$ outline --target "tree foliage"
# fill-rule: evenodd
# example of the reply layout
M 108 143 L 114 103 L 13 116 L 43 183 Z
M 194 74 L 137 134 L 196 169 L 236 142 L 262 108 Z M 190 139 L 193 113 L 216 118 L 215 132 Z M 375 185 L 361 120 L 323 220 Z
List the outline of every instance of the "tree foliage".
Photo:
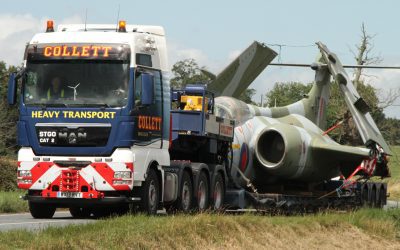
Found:
M 11 72 L 16 72 L 18 67 L 12 66 L 7 66 L 2 60 L 0 63 L 0 99 L 0 155 L 8 155 L 17 153 L 16 134 L 16 124 L 18 120 L 18 111 L 17 106 L 9 106 L 7 102 L 7 91 L 8 79 Z
M 172 88 L 177 89 L 184 88 L 188 84 L 193 83 L 197 83 L 201 82 L 202 83 L 207 84 L 211 82 L 212 78 L 211 74 L 206 72 L 205 67 L 200 67 L 197 62 L 193 59 L 187 59 L 176 62 L 172 68 L 173 77 L 170 82 Z M 250 104 L 256 104 L 252 101 L 252 97 L 256 94 L 256 89 L 249 88 L 242 93 L 238 99 Z
M 338 129 L 334 130 L 330 135 L 336 140 L 341 143 L 354 145 L 358 145 L 363 144 L 360 136 L 352 119 L 349 111 L 344 100 L 343 95 L 339 88 L 339 85 L 334 82 L 331 85 L 331 94 L 327 111 L 327 121 L 328 127 L 334 126 L 338 121 L 344 121 L 343 125 Z M 385 118 L 382 108 L 379 107 L 379 99 L 377 95 L 377 89 L 370 85 L 360 81 L 357 85 L 357 91 L 367 104 L 369 106 L 371 115 L 378 127 L 382 127 L 383 122 Z
M 267 106 L 271 107 L 278 106 L 285 106 L 300 100 L 311 90 L 312 84 L 310 83 L 305 85 L 305 84 L 298 82 L 279 82 L 274 85 L 273 89 L 266 94 L 266 100 Z
M 210 78 L 200 70 L 205 68 L 203 67 L 201 68 L 194 59 L 186 59 L 177 62 L 173 65 L 172 69 L 173 77 L 170 81 L 171 85 L 171 87 L 176 89 L 183 88 L 184 88 L 187 84 L 199 82 L 206 83 L 210 80 Z
M 241 100 L 246 103 L 251 104 L 256 104 L 252 101 L 252 97 L 256 94 L 256 90 L 252 88 L 249 88 L 247 89 L 240 95 L 238 99 Z

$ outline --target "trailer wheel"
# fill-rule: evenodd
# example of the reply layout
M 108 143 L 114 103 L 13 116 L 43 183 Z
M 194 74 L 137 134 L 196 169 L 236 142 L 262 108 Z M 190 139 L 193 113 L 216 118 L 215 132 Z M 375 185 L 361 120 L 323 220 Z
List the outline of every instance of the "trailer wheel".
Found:
M 380 208 L 383 208 L 385 204 L 386 198 L 386 191 L 383 185 L 382 187 L 381 185 L 379 195 L 378 202 L 377 206 Z
M 209 200 L 209 186 L 207 177 L 204 172 L 201 172 L 199 178 L 198 184 L 196 189 L 197 191 L 197 197 L 196 195 L 197 204 L 196 204 L 199 211 L 203 211 L 207 209 L 208 208 Z
M 368 206 L 369 204 L 368 205 L 369 197 L 369 190 L 367 185 L 364 185 L 364 188 L 362 190 L 361 197 L 362 205 L 364 206 Z
M 224 202 L 225 192 L 225 187 L 223 179 L 221 175 L 222 174 L 217 174 L 217 175 L 215 178 L 212 189 L 212 193 L 211 202 L 213 210 L 222 210 Z
M 91 213 L 91 210 L 89 208 L 79 207 L 70 207 L 69 210 L 71 215 L 75 218 L 86 218 L 90 217 Z
M 52 218 L 56 210 L 56 207 L 50 205 L 44 204 L 39 203 L 29 202 L 29 210 L 32 216 L 33 217 L 37 219 L 44 218 Z
M 377 194 L 375 186 L 371 188 L 369 203 L 369 207 L 374 208 L 372 207 L 376 207 L 377 201 Z
M 159 181 L 156 173 L 154 169 L 150 169 L 148 173 L 147 178 L 144 185 L 141 194 L 142 192 L 142 197 L 141 210 L 149 215 L 155 215 L 157 212 L 159 201 Z

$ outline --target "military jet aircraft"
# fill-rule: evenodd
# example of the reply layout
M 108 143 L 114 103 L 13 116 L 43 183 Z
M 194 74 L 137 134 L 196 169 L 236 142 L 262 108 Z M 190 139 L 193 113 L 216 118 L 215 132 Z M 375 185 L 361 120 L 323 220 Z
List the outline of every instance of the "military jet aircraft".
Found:
M 365 103 L 356 90 L 343 67 L 338 57 L 320 42 L 316 43 L 320 52 L 316 61 L 310 66 L 315 72 L 315 78 L 311 91 L 301 100 L 287 106 L 269 108 L 256 106 L 244 103 L 237 98 L 272 61 L 277 53 L 265 45 L 255 41 L 235 60 L 218 75 L 207 73 L 213 80 L 208 85 L 208 89 L 216 94 L 215 103 L 216 115 L 235 120 L 236 123 L 231 155 L 229 162 L 231 166 L 231 174 L 237 186 L 245 187 L 251 185 L 259 190 L 268 192 L 273 188 L 305 186 L 340 176 L 350 177 L 360 170 L 367 176 L 379 174 L 384 177 L 388 174 L 386 155 L 392 153 L 368 111 Z M 331 84 L 338 84 L 365 146 L 356 146 L 340 145 L 324 133 L 326 126 L 326 112 L 329 101 Z

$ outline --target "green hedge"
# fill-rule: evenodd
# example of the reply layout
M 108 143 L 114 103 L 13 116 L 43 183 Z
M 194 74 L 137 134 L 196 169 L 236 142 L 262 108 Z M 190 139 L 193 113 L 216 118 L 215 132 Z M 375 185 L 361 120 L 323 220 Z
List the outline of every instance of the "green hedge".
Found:
M 3 157 L 4 158 L 0 158 L 0 191 L 12 191 L 17 190 L 16 176 L 17 168 L 17 161 L 13 160 L 12 159 Z

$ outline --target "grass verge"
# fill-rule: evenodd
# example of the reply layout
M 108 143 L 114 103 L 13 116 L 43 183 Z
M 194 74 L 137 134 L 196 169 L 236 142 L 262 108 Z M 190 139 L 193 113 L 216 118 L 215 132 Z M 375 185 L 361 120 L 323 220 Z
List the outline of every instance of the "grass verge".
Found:
M 25 201 L 18 198 L 26 193 L 23 191 L 14 191 L 10 192 L 0 191 L 0 213 L 10 213 L 27 212 L 28 210 L 28 203 Z
M 390 158 L 389 166 L 391 172 L 391 176 L 388 180 L 388 190 L 390 194 L 390 199 L 400 200 L 400 146 L 394 146 L 392 147 L 391 147 L 393 155 Z
M 370 209 L 362 209 L 358 211 L 346 213 L 330 212 L 313 215 L 288 217 L 280 216 L 261 216 L 252 214 L 236 215 L 223 215 L 209 214 L 162 216 L 150 217 L 142 215 L 129 215 L 107 220 L 101 220 L 92 224 L 69 226 L 62 228 L 49 228 L 38 232 L 26 231 L 13 231 L 0 233 L 0 248 L 55 249 L 149 249 L 212 249 L 273 248 L 286 249 L 301 248 L 310 249 L 345 248 L 349 247 L 366 248 L 400 249 L 400 210 L 387 211 Z

